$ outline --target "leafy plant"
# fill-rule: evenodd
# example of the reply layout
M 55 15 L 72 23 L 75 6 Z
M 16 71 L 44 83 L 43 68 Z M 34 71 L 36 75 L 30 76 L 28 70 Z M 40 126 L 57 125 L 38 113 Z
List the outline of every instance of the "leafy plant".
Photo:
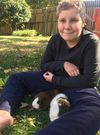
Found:
M 11 24 L 11 26 L 13 30 L 17 29 L 18 24 L 20 24 L 24 22 L 28 22 L 30 20 L 31 16 L 31 10 L 29 6 L 26 2 L 25 0 L 0 0 L 0 18 L 1 22 L 5 22 L 6 23 Z

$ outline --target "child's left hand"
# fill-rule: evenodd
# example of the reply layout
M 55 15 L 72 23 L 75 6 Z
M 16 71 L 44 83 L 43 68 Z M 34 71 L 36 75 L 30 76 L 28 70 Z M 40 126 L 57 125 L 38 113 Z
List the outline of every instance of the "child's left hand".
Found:
M 50 72 L 46 72 L 43 74 L 43 78 L 44 77 L 46 81 L 51 82 L 52 82 L 52 77 L 53 79 L 54 74 Z

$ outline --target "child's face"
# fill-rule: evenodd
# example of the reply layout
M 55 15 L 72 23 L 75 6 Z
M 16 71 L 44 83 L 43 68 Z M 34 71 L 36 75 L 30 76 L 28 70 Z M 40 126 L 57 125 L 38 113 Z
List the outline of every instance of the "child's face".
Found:
M 78 38 L 79 38 L 82 31 L 83 26 L 84 28 L 84 23 L 80 15 L 80 14 L 76 8 L 71 8 L 67 10 L 63 10 L 59 13 L 58 20 L 58 31 L 63 39 L 67 42 L 71 42 L 69 41 L 73 42 L 74 40 L 74 43 L 76 39 L 76 42 Z

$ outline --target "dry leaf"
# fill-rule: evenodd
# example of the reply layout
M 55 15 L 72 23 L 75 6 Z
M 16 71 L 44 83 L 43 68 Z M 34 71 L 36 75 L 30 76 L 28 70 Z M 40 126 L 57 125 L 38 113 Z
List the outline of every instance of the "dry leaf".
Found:
M 28 123 L 34 127 L 36 127 L 36 126 L 32 118 L 28 118 L 27 121 L 28 119 Z

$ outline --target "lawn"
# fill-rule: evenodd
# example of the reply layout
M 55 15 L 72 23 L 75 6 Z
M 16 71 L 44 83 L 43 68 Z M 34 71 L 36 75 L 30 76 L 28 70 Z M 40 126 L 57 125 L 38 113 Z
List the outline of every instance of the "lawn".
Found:
M 0 36 L 0 88 L 2 91 L 2 88 L 6 80 L 10 74 L 20 71 L 35 71 L 39 69 L 39 66 L 40 60 L 46 45 L 50 37 L 44 37 L 40 36 L 36 37 L 30 37 L 12 36 Z M 23 99 L 23 102 L 27 102 L 28 104 L 29 105 L 25 108 L 20 108 L 14 116 L 14 125 L 10 127 L 5 128 L 3 131 L 3 135 L 31 135 L 37 131 L 38 130 L 42 128 L 48 123 L 49 123 L 48 112 L 48 110 L 37 111 L 32 109 L 31 104 L 33 97 L 29 95 Z M 100 135 L 100 133 L 97 134 Z
M 39 69 L 39 65 L 42 54 L 48 41 L 50 37 L 41 37 L 43 36 L 35 37 L 30 37 L 12 36 L 0 36 L 0 88 L 2 91 L 2 86 L 3 86 L 6 80 L 10 74 L 20 71 L 30 71 L 34 70 L 35 71 Z M 24 98 L 23 102 L 28 102 L 28 106 L 26 108 L 22 108 L 18 111 L 14 117 L 15 121 L 13 126 L 5 128 L 3 132 L 3 135 L 31 135 L 41 128 L 45 126 L 49 121 L 48 116 L 48 110 L 38 111 L 34 111 L 31 106 L 31 104 L 33 97 L 29 95 L 29 96 Z

